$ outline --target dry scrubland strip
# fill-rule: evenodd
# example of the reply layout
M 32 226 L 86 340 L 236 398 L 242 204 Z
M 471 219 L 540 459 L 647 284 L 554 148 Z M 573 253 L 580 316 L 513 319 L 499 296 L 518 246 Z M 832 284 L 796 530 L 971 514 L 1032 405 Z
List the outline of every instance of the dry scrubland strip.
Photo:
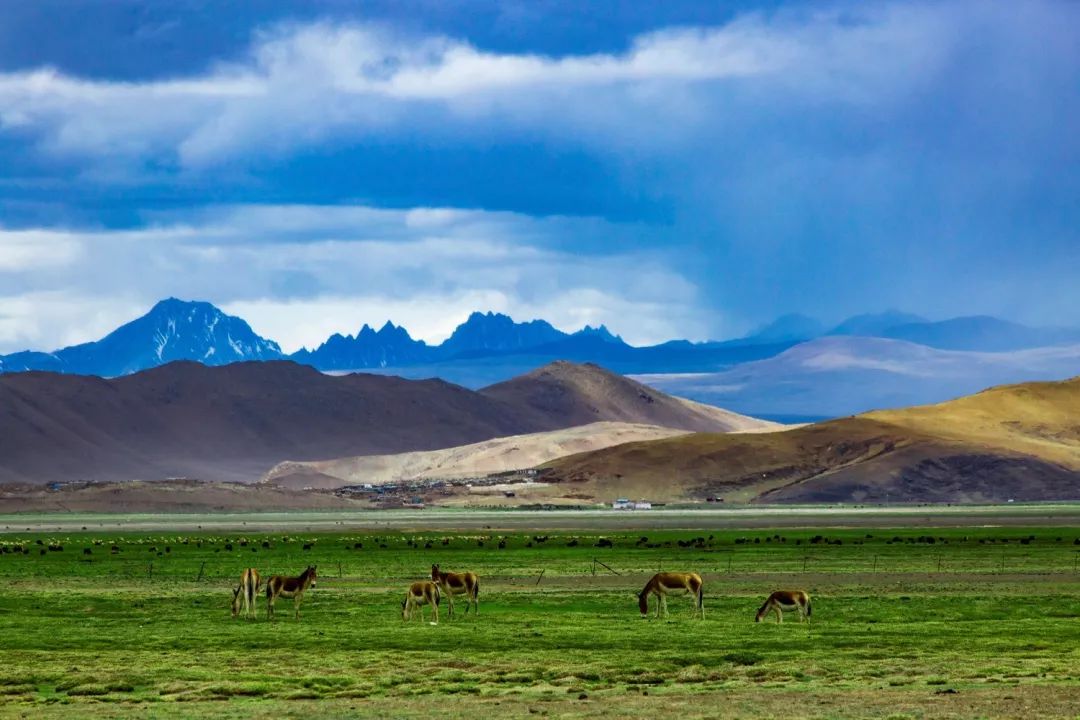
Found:
M 683 529 L 797 527 L 976 527 L 986 525 L 1080 525 L 1080 503 L 1038 503 L 1034 504 L 930 506 L 856 507 L 792 506 L 707 509 L 658 509 L 636 512 L 604 510 L 483 510 L 431 508 L 423 510 L 383 510 L 300 512 L 230 513 L 52 513 L 0 514 L 0 534 L 15 534 L 33 531 L 51 532 L 156 531 L 299 531 L 460 530 L 495 529 L 508 531 L 551 530 Z

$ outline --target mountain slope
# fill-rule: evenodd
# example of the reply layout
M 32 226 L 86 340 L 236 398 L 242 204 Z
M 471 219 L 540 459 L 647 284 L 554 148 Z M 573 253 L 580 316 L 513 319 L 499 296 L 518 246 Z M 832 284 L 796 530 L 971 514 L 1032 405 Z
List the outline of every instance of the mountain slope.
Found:
M 289 362 L 239 363 L 215 368 L 193 363 L 177 363 L 113 380 L 43 373 L 0 375 L 0 482 L 153 479 L 181 476 L 233 480 L 255 480 L 274 464 L 287 458 L 308 459 L 446 447 L 493 437 L 545 429 L 537 418 L 463 388 L 436 380 L 418 381 L 359 374 L 335 378 Z
M 158 302 L 147 314 L 120 327 L 98 341 L 67 347 L 52 353 L 22 353 L 6 356 L 0 369 L 6 372 L 37 370 L 109 377 L 123 375 L 180 360 L 192 360 L 213 366 L 248 360 L 275 360 L 283 357 L 277 343 L 258 336 L 243 319 L 227 315 L 213 305 L 203 302 L 186 302 L 172 298 Z
M 582 365 L 558 361 L 508 381 L 487 387 L 480 391 L 483 395 L 517 407 L 525 407 L 552 420 L 559 418 L 567 425 L 580 425 L 604 420 L 653 425 L 693 431 L 722 432 L 767 428 L 776 424 L 740 415 L 718 408 L 670 396 L 632 380 L 587 363 Z
M 576 483 L 601 496 L 613 493 L 668 499 L 700 499 L 716 495 L 728 501 L 780 502 L 946 502 L 1065 499 L 1080 499 L 1080 378 L 1054 383 L 1033 383 L 999 388 L 938 405 L 871 414 L 827 422 L 782 432 L 753 435 L 699 434 L 649 442 L 633 443 L 556 460 L 546 466 L 545 479 Z
M 263 480 L 278 487 L 327 489 L 362 483 L 381 484 L 390 482 L 475 477 L 528 468 L 568 454 L 594 450 L 626 442 L 657 439 L 683 435 L 688 432 L 655 426 L 613 422 L 600 422 L 558 430 L 497 438 L 459 447 L 385 455 L 371 455 L 310 462 L 283 462 L 272 469 Z

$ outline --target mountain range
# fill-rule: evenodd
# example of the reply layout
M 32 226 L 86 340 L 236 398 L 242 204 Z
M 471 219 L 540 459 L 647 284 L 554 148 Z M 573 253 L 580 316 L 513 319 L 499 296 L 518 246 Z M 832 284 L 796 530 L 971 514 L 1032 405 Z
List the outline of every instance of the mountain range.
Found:
M 943 401 L 979 391 L 992 386 L 1031 380 L 1058 380 L 1080 373 L 1080 343 L 1004 352 L 983 352 L 942 350 L 901 340 L 856 336 L 827 336 L 801 343 L 767 359 L 742 364 L 715 373 L 655 374 L 635 375 L 637 379 L 660 390 L 737 411 L 787 422 L 804 422 L 851 415 L 881 408 L 895 408 Z
M 671 397 L 594 366 L 559 363 L 477 392 L 439 380 L 413 380 L 361 373 L 333 376 L 290 361 L 244 362 L 215 367 L 184 361 L 112 379 L 38 371 L 0 374 L 0 483 L 44 484 L 49 482 L 152 480 L 183 478 L 253 482 L 282 460 L 309 460 L 446 448 L 501 437 L 554 430 L 582 424 L 610 421 L 668 427 L 678 430 L 723 432 L 736 427 L 769 425 L 711 407 Z
M 518 322 L 503 314 L 474 312 L 439 346 L 413 339 L 406 328 L 388 322 L 377 330 L 365 325 L 354 335 L 335 334 L 319 346 L 286 356 L 275 342 L 258 336 L 246 322 L 204 302 L 187 302 L 171 298 L 157 303 L 148 313 L 96 341 L 48 352 L 23 351 L 0 357 L 0 373 L 45 370 L 58 373 L 118 377 L 180 359 L 213 366 L 242 361 L 292 360 L 333 374 L 361 370 L 416 379 L 436 377 L 471 388 L 487 387 L 556 360 L 595 363 L 689 398 L 783 421 L 810 420 L 946 399 L 1001 383 L 1069 377 L 1080 370 L 1080 331 L 1066 328 L 1032 328 L 983 315 L 935 321 L 896 311 L 854 316 L 832 327 L 802 314 L 785 315 L 741 338 L 707 342 L 671 341 L 647 347 L 632 346 L 603 326 L 567 333 L 542 320 Z

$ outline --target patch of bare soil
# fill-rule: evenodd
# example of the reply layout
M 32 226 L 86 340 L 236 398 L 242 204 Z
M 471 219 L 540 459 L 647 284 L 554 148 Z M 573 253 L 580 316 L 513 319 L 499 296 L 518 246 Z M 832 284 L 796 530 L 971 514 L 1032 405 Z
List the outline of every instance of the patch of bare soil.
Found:
M 98 513 L 160 513 L 296 511 L 371 507 L 369 503 L 324 493 L 304 492 L 280 488 L 233 483 L 212 483 L 190 480 L 86 484 L 51 490 L 35 486 L 0 486 L 0 503 L 5 513 L 70 513 L 75 512 Z

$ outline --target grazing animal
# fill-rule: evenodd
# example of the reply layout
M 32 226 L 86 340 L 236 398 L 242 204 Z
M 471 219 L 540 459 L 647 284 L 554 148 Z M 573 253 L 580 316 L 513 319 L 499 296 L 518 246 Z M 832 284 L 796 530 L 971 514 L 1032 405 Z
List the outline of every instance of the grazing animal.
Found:
M 693 573 L 669 572 L 661 572 L 652 577 L 638 596 L 639 609 L 643 618 L 648 616 L 648 601 L 650 593 L 657 596 L 656 612 L 658 617 L 667 614 L 666 594 L 686 592 L 690 594 L 694 602 L 694 615 L 703 619 L 703 582 L 699 574 Z
M 441 593 L 439 587 L 434 581 L 416 581 L 411 584 L 402 603 L 402 620 L 407 621 L 412 618 L 414 609 L 419 608 L 419 617 L 423 622 L 423 605 L 431 605 L 434 625 L 438 623 L 438 610 L 441 599 Z
M 300 607 L 305 591 L 310 587 L 315 587 L 317 575 L 317 567 L 313 565 L 307 567 L 300 576 L 294 577 L 275 575 L 268 578 L 266 586 L 267 610 L 267 618 L 271 619 L 274 614 L 274 603 L 279 596 L 294 599 L 295 619 L 300 620 Z
M 465 614 L 467 615 L 471 604 L 476 615 L 478 611 L 478 602 L 479 580 L 477 575 L 472 572 L 455 573 L 441 571 L 438 564 L 433 564 L 431 571 L 431 579 L 439 585 L 441 590 L 448 597 L 449 616 L 454 616 L 454 595 L 466 595 L 466 607 Z
M 755 622 L 761 622 L 763 618 L 771 612 L 775 612 L 778 623 L 782 623 L 782 610 L 792 611 L 796 609 L 799 613 L 800 622 L 805 618 L 809 624 L 811 613 L 811 605 L 810 596 L 803 590 L 782 590 L 773 592 L 769 595 L 765 602 L 757 611 Z
M 256 613 L 255 604 L 256 595 L 261 584 L 261 578 L 256 568 L 247 568 L 242 573 L 239 587 L 233 590 L 232 617 L 237 617 L 240 613 L 242 606 L 245 617 L 254 618 Z

